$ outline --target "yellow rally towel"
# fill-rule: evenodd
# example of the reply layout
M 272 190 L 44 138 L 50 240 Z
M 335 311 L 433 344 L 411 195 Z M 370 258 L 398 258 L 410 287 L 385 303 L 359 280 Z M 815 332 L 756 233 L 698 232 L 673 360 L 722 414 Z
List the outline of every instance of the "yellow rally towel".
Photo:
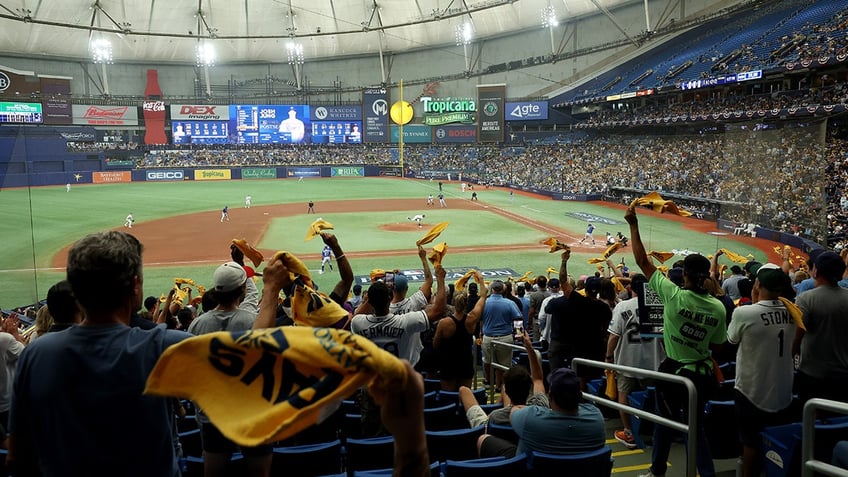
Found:
M 661 263 L 664 263 L 676 255 L 672 252 L 664 252 L 652 251 L 648 253 L 648 256 L 654 258 Z
M 614 276 L 610 279 L 615 288 L 616 293 L 620 293 L 624 291 L 625 291 L 626 287 L 621 282 L 618 277 Z
M 196 285 L 193 279 L 187 278 L 175 278 L 174 281 L 176 285 L 180 285 L 187 284 L 191 286 L 196 286 Z
M 449 222 L 442 222 L 435 225 L 419 240 L 416 243 L 417 246 L 427 244 L 433 241 L 439 236 L 441 232 L 445 230 L 449 224 Z
M 233 239 L 232 242 L 244 255 L 247 258 L 251 260 L 255 267 L 259 267 L 264 259 L 264 257 L 261 252 L 260 252 L 252 246 L 244 239 Z
M 370 279 L 372 282 L 376 281 L 385 277 L 386 271 L 382 269 L 373 269 L 370 273 Z
M 302 327 L 282 327 L 242 332 L 217 332 L 190 338 L 168 348 L 162 355 L 148 378 L 145 394 L 188 398 L 197 402 L 224 436 L 242 446 L 255 446 L 285 439 L 328 416 L 338 408 L 337 404 L 363 385 L 403 387 L 408 377 L 402 362 L 367 339 L 342 330 Z
M 527 282 L 531 276 L 532 275 L 532 271 L 527 271 L 520 277 L 515 281 L 522 282 Z
M 330 223 L 320 218 L 312 222 L 309 227 L 306 234 L 304 241 L 308 241 L 313 239 L 321 234 L 325 230 L 334 229 L 334 226 Z
M 550 238 L 542 242 L 550 247 L 549 253 L 553 253 L 559 250 L 568 250 L 571 248 L 567 245 L 562 243 L 554 237 L 550 237 Z
M 720 249 L 727 258 L 731 261 L 737 263 L 743 263 L 741 264 L 748 263 L 749 259 L 725 248 Z
M 669 267 L 664 265 L 661 265 L 656 267 L 658 271 L 659 271 L 665 275 L 667 275 L 669 270 Z
M 297 285 L 291 298 L 292 306 L 292 318 L 296 325 L 301 326 L 308 326 L 329 327 L 348 317 L 348 312 L 325 294 L 317 291 L 309 286 Z
M 615 371 L 611 369 L 605 369 L 606 382 L 605 395 L 611 400 L 617 400 L 617 389 L 615 375 Z
M 557 274 L 558 276 L 559 271 L 556 269 L 552 267 L 548 267 L 546 271 L 546 276 L 550 281 L 551 275 L 552 274 Z
M 648 206 L 658 213 L 670 213 L 681 216 L 687 217 L 692 215 L 692 213 L 678 207 L 672 201 L 663 199 L 658 192 L 654 191 L 640 198 L 635 199 L 631 202 L 631 206 L 638 205 Z
M 794 303 L 787 299 L 782 297 L 777 298 L 784 304 L 797 327 L 802 330 L 806 331 L 806 328 L 803 322 L 803 313 L 801 309 Z
M 600 258 L 593 258 L 588 260 L 588 263 L 593 264 L 602 263 L 604 262 L 617 251 L 623 247 L 623 243 L 617 242 L 608 247 Z
M 274 256 L 272 260 L 280 260 L 289 272 L 290 281 L 295 281 L 298 276 L 302 279 L 303 284 L 309 287 L 314 287 L 309 270 L 303 262 L 291 253 L 284 251 L 278 251 Z M 284 284 L 284 289 L 287 288 L 288 284 Z
M 455 282 L 455 291 L 461 291 L 465 290 L 468 280 L 476 273 L 476 269 L 470 269 L 461 277 Z
M 440 266 L 442 260 L 448 249 L 446 242 L 442 242 L 442 243 L 435 245 L 432 250 L 428 256 L 429 261 L 435 266 Z

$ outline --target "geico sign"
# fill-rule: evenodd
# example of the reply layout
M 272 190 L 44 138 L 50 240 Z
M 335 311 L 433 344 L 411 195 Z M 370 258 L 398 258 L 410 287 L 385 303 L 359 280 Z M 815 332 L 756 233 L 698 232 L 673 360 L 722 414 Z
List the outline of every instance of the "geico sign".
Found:
M 183 171 L 147 171 L 147 180 L 180 180 L 184 179 L 184 175 Z
M 476 129 L 461 129 L 459 130 L 448 130 L 448 137 L 476 137 Z

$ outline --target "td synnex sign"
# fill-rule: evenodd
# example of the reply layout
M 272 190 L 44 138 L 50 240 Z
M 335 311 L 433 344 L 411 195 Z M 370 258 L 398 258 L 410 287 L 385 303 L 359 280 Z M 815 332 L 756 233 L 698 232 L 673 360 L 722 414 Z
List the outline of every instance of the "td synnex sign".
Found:
M 424 107 L 424 124 L 433 126 L 459 122 L 462 123 L 473 123 L 475 119 L 474 113 L 477 111 L 475 100 L 468 98 L 447 98 L 441 99 L 424 96 L 420 99 Z
M 163 170 L 161 171 L 158 170 L 154 171 L 146 171 L 146 179 L 149 181 L 164 181 L 183 180 L 185 176 L 183 170 Z

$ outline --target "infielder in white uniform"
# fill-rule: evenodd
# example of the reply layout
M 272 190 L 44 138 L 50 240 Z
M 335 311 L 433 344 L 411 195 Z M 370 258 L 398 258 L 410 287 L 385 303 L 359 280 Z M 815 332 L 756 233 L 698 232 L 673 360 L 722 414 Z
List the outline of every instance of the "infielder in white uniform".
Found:
M 251 195 L 247 195 L 245 198 L 245 206 L 246 208 L 250 208 L 251 207 L 252 197 Z
M 132 213 L 129 213 L 126 218 L 124 226 L 130 228 L 132 228 L 132 224 L 134 223 L 134 218 Z

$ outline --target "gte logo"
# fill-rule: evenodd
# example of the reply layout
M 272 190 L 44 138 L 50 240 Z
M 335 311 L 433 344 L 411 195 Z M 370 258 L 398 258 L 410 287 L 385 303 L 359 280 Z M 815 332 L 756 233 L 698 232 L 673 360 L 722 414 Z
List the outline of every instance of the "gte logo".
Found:
M 0 73 L 0 92 L 2 92 L 9 88 L 11 81 L 9 77 L 5 73 L 1 72 Z
M 386 116 L 388 113 L 388 104 L 386 100 L 382 99 L 377 99 L 372 105 L 372 111 L 375 115 L 380 116 Z
M 541 113 L 541 109 L 538 105 L 530 103 L 532 104 L 522 104 L 516 105 L 514 109 L 510 112 L 510 116 L 518 118 L 534 117 L 538 117 Z

